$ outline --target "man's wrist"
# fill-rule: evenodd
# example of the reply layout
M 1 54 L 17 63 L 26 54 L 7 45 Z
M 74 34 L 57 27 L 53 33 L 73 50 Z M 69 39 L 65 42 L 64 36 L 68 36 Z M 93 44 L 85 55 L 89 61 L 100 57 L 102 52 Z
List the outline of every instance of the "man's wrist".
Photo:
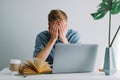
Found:
M 56 42 L 57 38 L 52 38 L 51 37 L 50 42 Z
M 69 43 L 67 39 L 68 38 L 65 38 L 61 41 L 65 44 L 68 44 Z

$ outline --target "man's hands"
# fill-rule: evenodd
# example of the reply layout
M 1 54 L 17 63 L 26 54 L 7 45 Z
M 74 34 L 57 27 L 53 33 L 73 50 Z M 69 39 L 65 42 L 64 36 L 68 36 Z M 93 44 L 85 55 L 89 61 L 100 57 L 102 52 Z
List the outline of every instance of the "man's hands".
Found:
M 67 32 L 68 28 L 67 22 L 65 20 L 61 20 L 59 23 L 59 31 L 58 29 L 59 39 L 64 43 L 68 43 L 68 41 L 66 37 Z
M 49 31 L 51 35 L 51 38 L 57 40 L 58 38 L 58 28 L 57 28 L 58 26 L 58 22 L 56 21 L 49 23 Z
M 57 40 L 58 38 L 63 42 L 61 43 L 66 43 L 64 44 L 68 43 L 68 41 L 66 37 L 67 32 L 68 28 L 67 23 L 65 20 L 58 20 L 54 21 L 50 23 L 49 24 L 49 31 L 51 35 L 51 38 Z

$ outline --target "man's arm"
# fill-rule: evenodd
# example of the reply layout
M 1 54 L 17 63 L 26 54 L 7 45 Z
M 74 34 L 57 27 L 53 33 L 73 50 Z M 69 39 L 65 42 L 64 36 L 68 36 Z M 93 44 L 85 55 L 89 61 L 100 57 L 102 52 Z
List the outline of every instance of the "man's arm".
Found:
M 56 41 L 56 40 L 51 38 L 47 44 L 44 49 L 39 52 L 38 53 L 36 56 L 36 57 L 41 59 L 45 61 L 49 55 L 49 54 L 51 51 Z
M 37 57 L 45 61 L 49 55 L 55 43 L 58 38 L 58 28 L 57 27 L 58 25 L 56 21 L 52 23 L 50 23 L 49 27 L 49 31 L 51 35 L 51 37 L 44 49 L 43 49 L 37 53 L 36 57 Z

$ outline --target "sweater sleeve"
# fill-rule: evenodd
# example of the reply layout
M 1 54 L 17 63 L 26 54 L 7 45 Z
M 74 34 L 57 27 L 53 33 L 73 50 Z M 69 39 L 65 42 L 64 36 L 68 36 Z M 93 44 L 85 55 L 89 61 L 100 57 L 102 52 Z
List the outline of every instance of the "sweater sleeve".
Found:
M 39 33 L 36 38 L 35 43 L 35 47 L 33 55 L 34 58 L 38 53 L 40 50 L 41 52 L 42 48 L 43 50 L 49 40 L 50 35 L 49 35 L 47 31 L 42 31 L 44 32 Z
M 80 36 L 78 32 L 71 29 L 68 31 L 67 37 L 69 42 L 72 43 L 80 43 Z

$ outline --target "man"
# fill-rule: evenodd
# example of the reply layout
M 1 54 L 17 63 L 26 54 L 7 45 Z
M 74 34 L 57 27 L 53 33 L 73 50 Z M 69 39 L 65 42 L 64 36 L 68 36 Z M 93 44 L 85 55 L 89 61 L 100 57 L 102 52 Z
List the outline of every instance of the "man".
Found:
M 66 13 L 61 10 L 55 9 L 57 10 L 51 10 L 49 14 L 48 15 L 48 22 L 49 28 L 48 26 L 49 31 L 44 31 L 38 34 L 36 38 L 35 48 L 34 52 L 33 57 L 36 57 L 48 62 L 50 63 L 48 64 L 53 64 L 53 60 L 55 48 L 55 44 L 61 43 L 65 44 L 78 43 L 79 39 L 80 39 L 79 34 L 75 31 L 74 31 L 71 29 L 68 30 L 68 25 L 67 20 L 68 22 L 68 18 L 66 14 Z

